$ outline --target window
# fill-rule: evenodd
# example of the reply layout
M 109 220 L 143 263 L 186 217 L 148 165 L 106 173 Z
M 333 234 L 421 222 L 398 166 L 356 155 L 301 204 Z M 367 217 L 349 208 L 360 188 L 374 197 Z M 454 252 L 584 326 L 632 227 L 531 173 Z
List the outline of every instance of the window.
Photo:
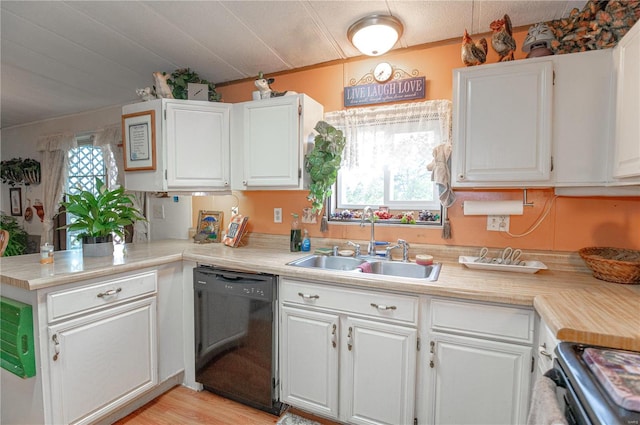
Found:
M 441 207 L 437 188 L 431 177 L 431 172 L 427 167 L 433 160 L 433 151 L 439 144 L 450 142 L 451 103 L 447 101 L 430 101 L 417 103 L 402 104 L 373 108 L 357 108 L 325 114 L 326 121 L 343 131 L 347 140 L 342 165 L 338 174 L 335 195 L 332 201 L 332 218 L 352 218 L 351 210 L 361 210 L 366 206 L 394 212 L 386 215 L 395 217 L 387 222 L 396 222 L 403 217 L 405 212 L 412 211 L 416 223 L 429 224 L 440 224 Z
M 100 147 L 93 146 L 94 137 L 91 135 L 86 136 L 81 136 L 77 138 L 77 147 L 71 149 L 68 153 L 68 171 L 66 189 L 67 193 L 75 194 L 85 190 L 88 191 L 96 192 L 96 176 L 106 183 L 107 173 L 107 169 L 104 158 L 103 151 Z M 78 241 L 76 237 L 77 232 L 68 231 L 66 236 L 67 244 L 67 249 L 81 248 L 81 241 Z M 73 218 L 72 214 L 67 214 L 67 222 L 71 222 Z

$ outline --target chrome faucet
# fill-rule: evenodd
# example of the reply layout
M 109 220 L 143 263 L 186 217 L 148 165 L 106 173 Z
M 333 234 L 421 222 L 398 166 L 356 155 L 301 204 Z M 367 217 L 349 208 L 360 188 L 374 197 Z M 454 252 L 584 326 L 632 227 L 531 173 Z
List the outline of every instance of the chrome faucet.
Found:
M 402 239 L 398 239 L 397 244 L 403 248 L 403 262 L 408 262 L 409 260 L 409 253 L 408 251 L 410 246 L 409 243 Z
M 375 231 L 374 227 L 375 215 L 371 206 L 367 206 L 363 209 L 363 213 L 361 219 L 360 227 L 365 227 L 365 219 L 368 211 L 369 213 L 369 220 L 371 224 L 371 233 L 370 240 L 368 244 L 367 252 L 369 256 L 376 256 Z
M 361 249 L 360 244 L 352 242 L 353 241 L 347 241 L 346 244 L 350 246 L 354 247 L 354 256 L 356 257 L 360 257 L 361 255 Z

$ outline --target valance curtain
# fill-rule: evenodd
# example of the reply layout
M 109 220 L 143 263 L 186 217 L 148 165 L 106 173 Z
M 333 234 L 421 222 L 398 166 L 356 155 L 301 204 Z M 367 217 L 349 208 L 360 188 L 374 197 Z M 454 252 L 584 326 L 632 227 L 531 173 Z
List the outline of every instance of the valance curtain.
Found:
M 37 145 L 37 149 L 41 154 L 41 179 L 43 187 L 43 206 L 44 210 L 43 227 L 41 238 L 42 242 L 53 243 L 53 220 L 58 210 L 60 201 L 63 195 L 67 173 L 68 153 L 70 149 L 76 147 L 76 139 L 74 134 L 70 133 L 63 133 L 54 135 L 44 136 L 39 139 Z
M 403 133 L 414 133 L 420 131 L 427 131 L 435 135 L 437 148 L 432 152 L 425 152 L 425 155 L 434 156 L 434 166 L 428 170 L 433 171 L 432 178 L 438 185 L 441 204 L 446 207 L 450 206 L 455 199 L 450 187 L 449 159 L 448 155 L 443 159 L 442 152 L 451 152 L 452 138 L 452 103 L 448 100 L 432 100 L 422 102 L 406 103 L 364 108 L 356 108 L 326 113 L 325 120 L 332 125 L 342 130 L 346 139 L 346 145 L 343 155 L 342 166 L 347 168 L 358 167 L 360 158 L 366 156 L 377 158 L 382 165 L 384 157 L 390 155 L 385 149 L 391 149 L 393 144 L 385 140 L 388 143 L 375 143 L 379 137 L 388 138 L 394 134 Z

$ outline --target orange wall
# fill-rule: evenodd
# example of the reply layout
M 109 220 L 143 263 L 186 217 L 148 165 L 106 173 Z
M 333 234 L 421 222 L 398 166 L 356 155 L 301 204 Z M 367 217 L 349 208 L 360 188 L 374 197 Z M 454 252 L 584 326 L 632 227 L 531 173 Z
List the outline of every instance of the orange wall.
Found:
M 501 247 L 508 245 L 520 248 L 559 251 L 574 251 L 586 246 L 610 246 L 640 249 L 640 197 L 624 198 L 587 198 L 555 197 L 552 190 L 528 190 L 528 200 L 535 205 L 526 208 L 523 216 L 511 216 L 510 233 L 517 234 L 527 232 L 549 206 L 549 212 L 538 228 L 525 237 L 514 238 L 501 232 L 486 231 L 486 216 L 462 216 L 462 204 L 463 200 L 495 200 L 522 199 L 522 190 L 472 190 L 456 191 L 457 201 L 449 210 L 453 238 L 445 240 L 441 238 L 441 230 L 422 227 L 376 226 L 377 240 L 394 240 L 400 237 L 414 243 Z M 388 61 L 395 67 L 410 72 L 415 69 L 427 79 L 426 99 L 452 99 L 452 69 L 462 66 L 459 40 L 452 40 L 416 48 L 395 50 L 378 59 L 365 57 L 313 67 L 275 76 L 276 80 L 272 86 L 276 91 L 291 90 L 305 93 L 323 104 L 326 112 L 343 109 L 342 92 L 351 79 L 358 79 L 370 71 L 379 61 Z M 250 217 L 249 231 L 272 234 L 288 234 L 290 213 L 301 213 L 302 209 L 309 206 L 305 191 L 251 191 L 235 193 L 233 201 L 219 199 L 220 203 L 238 204 L 242 213 Z M 328 233 L 322 234 L 317 225 L 306 225 L 311 236 L 359 240 L 369 240 L 369 229 L 354 225 L 330 224 Z M 225 102 L 234 103 L 250 100 L 254 81 L 245 81 L 217 88 Z M 273 210 L 276 206 L 283 208 L 284 223 L 273 224 Z M 518 47 L 522 45 L 526 30 L 520 29 L 515 35 Z M 490 47 L 487 63 L 497 62 L 497 56 Z M 516 59 L 524 58 L 524 54 L 518 50 Z M 197 200 L 193 209 L 198 210 Z

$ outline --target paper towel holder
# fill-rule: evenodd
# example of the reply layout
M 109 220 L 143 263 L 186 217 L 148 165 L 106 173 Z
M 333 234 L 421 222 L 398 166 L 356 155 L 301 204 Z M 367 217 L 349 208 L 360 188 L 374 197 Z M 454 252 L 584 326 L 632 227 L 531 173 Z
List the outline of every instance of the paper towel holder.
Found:
M 533 207 L 534 205 L 533 201 L 532 203 L 528 202 L 527 197 L 527 190 L 525 187 L 523 190 L 523 206 L 527 207 Z

